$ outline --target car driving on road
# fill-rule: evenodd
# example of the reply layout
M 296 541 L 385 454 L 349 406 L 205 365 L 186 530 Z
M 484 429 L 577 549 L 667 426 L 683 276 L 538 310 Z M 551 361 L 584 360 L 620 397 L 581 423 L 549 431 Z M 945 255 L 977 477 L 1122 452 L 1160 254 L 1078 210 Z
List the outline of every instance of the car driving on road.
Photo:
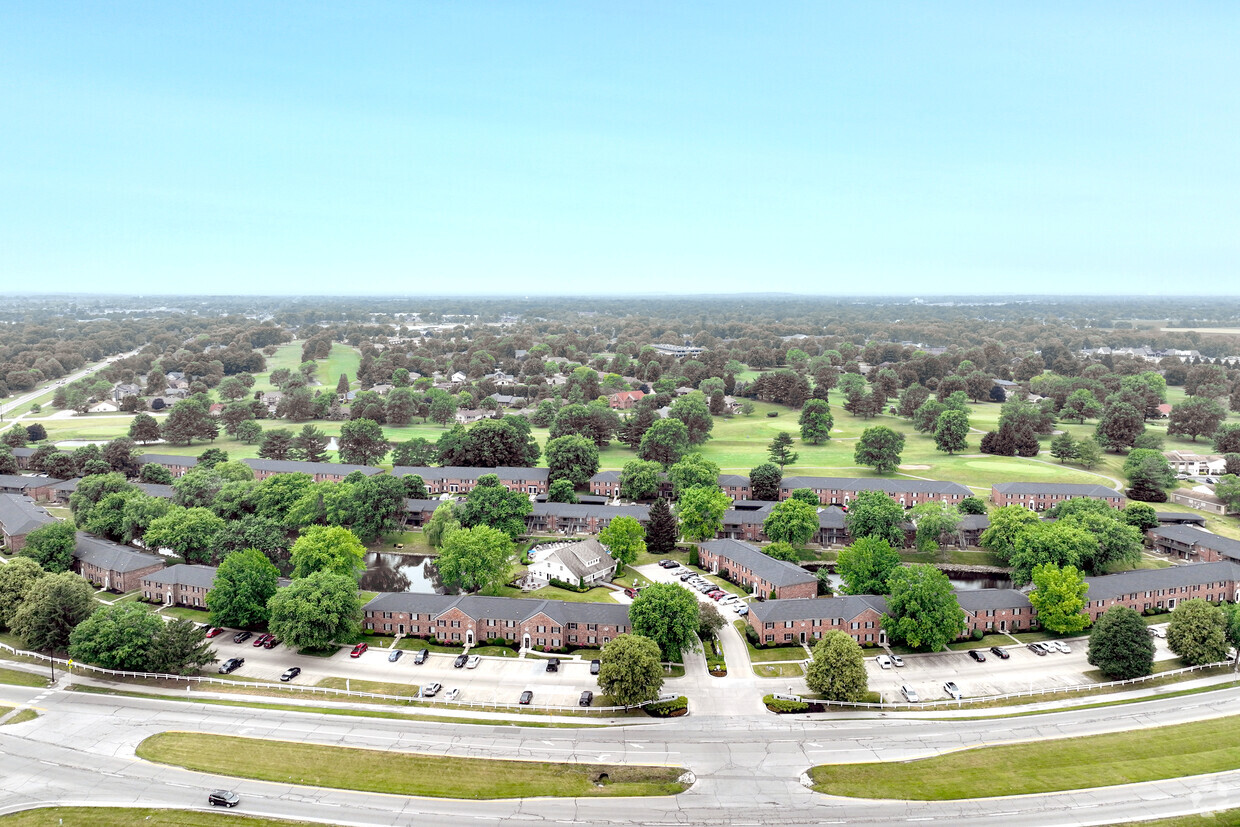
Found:
M 234 807 L 238 804 L 240 800 L 238 795 L 232 791 L 222 790 L 211 791 L 208 797 L 209 804 L 216 806 Z

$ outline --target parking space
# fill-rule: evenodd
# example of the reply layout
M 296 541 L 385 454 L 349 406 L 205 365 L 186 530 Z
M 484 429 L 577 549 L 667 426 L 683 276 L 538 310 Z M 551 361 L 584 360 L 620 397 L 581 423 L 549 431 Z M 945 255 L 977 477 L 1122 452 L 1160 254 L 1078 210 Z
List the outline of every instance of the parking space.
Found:
M 716 605 L 728 623 L 740 617 L 735 610 L 735 606 L 739 603 L 746 603 L 747 601 L 739 599 L 726 604 L 720 603 L 709 598 L 698 590 L 690 588 L 681 581 L 679 574 L 672 574 L 676 570 L 662 568 L 656 564 L 646 564 L 635 569 L 652 582 L 667 583 L 673 583 L 684 586 L 690 590 L 700 602 L 710 603 Z M 696 573 L 703 573 L 696 569 L 692 569 Z

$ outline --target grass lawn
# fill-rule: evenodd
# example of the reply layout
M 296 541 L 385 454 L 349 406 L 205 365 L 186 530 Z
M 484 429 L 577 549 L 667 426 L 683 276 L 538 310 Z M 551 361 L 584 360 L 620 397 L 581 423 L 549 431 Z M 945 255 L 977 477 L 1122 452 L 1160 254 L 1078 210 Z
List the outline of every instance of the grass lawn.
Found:
M 1112 827 L 1235 827 L 1240 824 L 1240 808 L 1221 811 L 1140 822 L 1126 822 Z
M 278 782 L 395 794 L 468 799 L 674 795 L 686 789 L 677 779 L 684 771 L 677 767 L 550 763 L 468 758 L 337 747 L 194 733 L 168 732 L 148 737 L 136 749 L 141 759 L 213 773 Z M 610 781 L 602 786 L 596 783 L 601 773 L 606 773 Z
M 315 685 L 321 687 L 335 689 L 348 689 L 352 691 L 364 692 L 402 697 L 417 697 L 420 687 L 415 685 L 391 682 L 384 682 L 334 677 L 328 677 L 320 680 Z
M 48 679 L 40 675 L 33 674 L 29 672 L 0 667 L 0 683 L 12 685 L 31 687 L 45 687 L 48 683 Z
M 810 768 L 815 790 L 833 795 L 921 800 L 945 800 L 1045 793 L 1055 791 L 1100 787 L 1232 770 L 1240 766 L 1240 716 L 1111 734 L 970 749 L 916 761 L 825 765 Z
M 38 713 L 34 709 L 26 708 L 19 712 L 11 718 L 4 722 L 4 725 L 14 725 L 33 720 L 38 717 Z M 3 713 L 7 713 L 12 707 L 3 709 Z
M 615 603 L 612 590 L 600 587 L 593 588 L 584 593 L 562 589 L 550 585 L 528 592 L 524 592 L 518 588 L 510 586 L 504 586 L 487 593 L 505 597 L 524 597 L 536 599 L 548 599 L 582 603 Z
M 771 664 L 758 664 L 751 667 L 755 675 L 759 677 L 775 678 L 776 677 L 798 677 L 804 675 L 804 670 L 801 664 L 797 663 L 775 663 Z
M 742 620 L 735 620 L 733 625 L 745 641 L 751 663 L 766 663 L 788 661 L 804 661 L 807 657 L 805 650 L 802 646 L 780 646 L 762 649 L 755 648 L 745 635 L 744 629 L 747 624 Z
M 971 640 L 953 642 L 948 644 L 948 648 L 954 651 L 967 651 L 971 649 L 982 649 L 988 651 L 991 646 L 1011 647 L 1015 646 L 1011 638 L 1004 634 L 989 634 L 984 636 L 981 640 Z
M 1151 674 L 1159 674 L 1187 668 L 1192 665 L 1179 658 L 1174 658 L 1166 660 L 1152 662 Z M 1114 679 L 1105 676 L 1100 670 L 1094 669 L 1083 672 L 1084 676 L 1090 680 L 1100 682 L 1108 682 Z M 1203 674 L 1212 670 L 1202 670 Z M 1190 673 L 1195 677 L 1198 673 Z
M 200 811 L 146 808 L 48 807 L 23 811 L 0 817 L 2 827 L 131 827 L 137 823 L 147 827 L 322 827 L 318 823 L 264 818 Z
M 438 555 L 438 550 L 432 547 L 427 540 L 425 533 L 421 530 L 409 530 L 384 534 L 368 547 L 369 551 L 386 553 L 399 552 L 412 555 Z

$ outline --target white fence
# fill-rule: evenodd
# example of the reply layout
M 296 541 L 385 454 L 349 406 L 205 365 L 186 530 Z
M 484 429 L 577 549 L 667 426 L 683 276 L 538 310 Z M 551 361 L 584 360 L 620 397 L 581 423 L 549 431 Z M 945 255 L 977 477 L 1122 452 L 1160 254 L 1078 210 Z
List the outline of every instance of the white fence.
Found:
M 492 702 L 451 701 L 444 698 L 424 698 L 420 696 L 402 696 L 296 684 L 233 680 L 202 675 L 180 676 L 163 673 L 139 672 L 108 669 L 74 661 L 71 668 L 67 660 L 32 651 L 22 650 L 0 642 L 0 648 L 15 655 L 57 665 L 66 671 L 81 671 L 110 677 L 191 683 L 229 687 L 279 691 L 307 695 L 342 696 L 350 698 L 392 700 L 448 707 L 468 707 L 507 710 L 513 709 L 552 712 L 567 712 L 605 715 L 609 713 L 623 712 L 678 697 L 663 695 L 657 700 L 631 706 L 590 707 L 574 706 L 558 706 L 534 704 L 521 705 Z

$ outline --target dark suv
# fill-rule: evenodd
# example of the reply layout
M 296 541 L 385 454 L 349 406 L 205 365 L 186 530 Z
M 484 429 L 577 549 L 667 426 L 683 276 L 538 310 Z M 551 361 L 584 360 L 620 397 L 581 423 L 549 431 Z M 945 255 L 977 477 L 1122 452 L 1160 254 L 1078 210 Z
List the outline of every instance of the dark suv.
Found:
M 425 663 L 429 655 L 429 650 L 425 648 L 415 651 L 413 663 L 420 665 Z
M 229 658 L 222 663 L 218 670 L 218 673 L 223 674 L 228 674 L 241 667 L 245 663 L 244 658 Z
M 550 658 L 546 664 L 546 672 L 557 672 L 560 664 L 559 658 Z
M 463 668 L 467 664 L 468 660 L 468 656 L 465 654 L 461 654 L 456 657 L 453 664 L 454 668 Z
M 224 790 L 217 790 L 210 793 L 208 799 L 209 804 L 216 806 L 235 807 L 239 802 L 239 797 L 235 792 Z

